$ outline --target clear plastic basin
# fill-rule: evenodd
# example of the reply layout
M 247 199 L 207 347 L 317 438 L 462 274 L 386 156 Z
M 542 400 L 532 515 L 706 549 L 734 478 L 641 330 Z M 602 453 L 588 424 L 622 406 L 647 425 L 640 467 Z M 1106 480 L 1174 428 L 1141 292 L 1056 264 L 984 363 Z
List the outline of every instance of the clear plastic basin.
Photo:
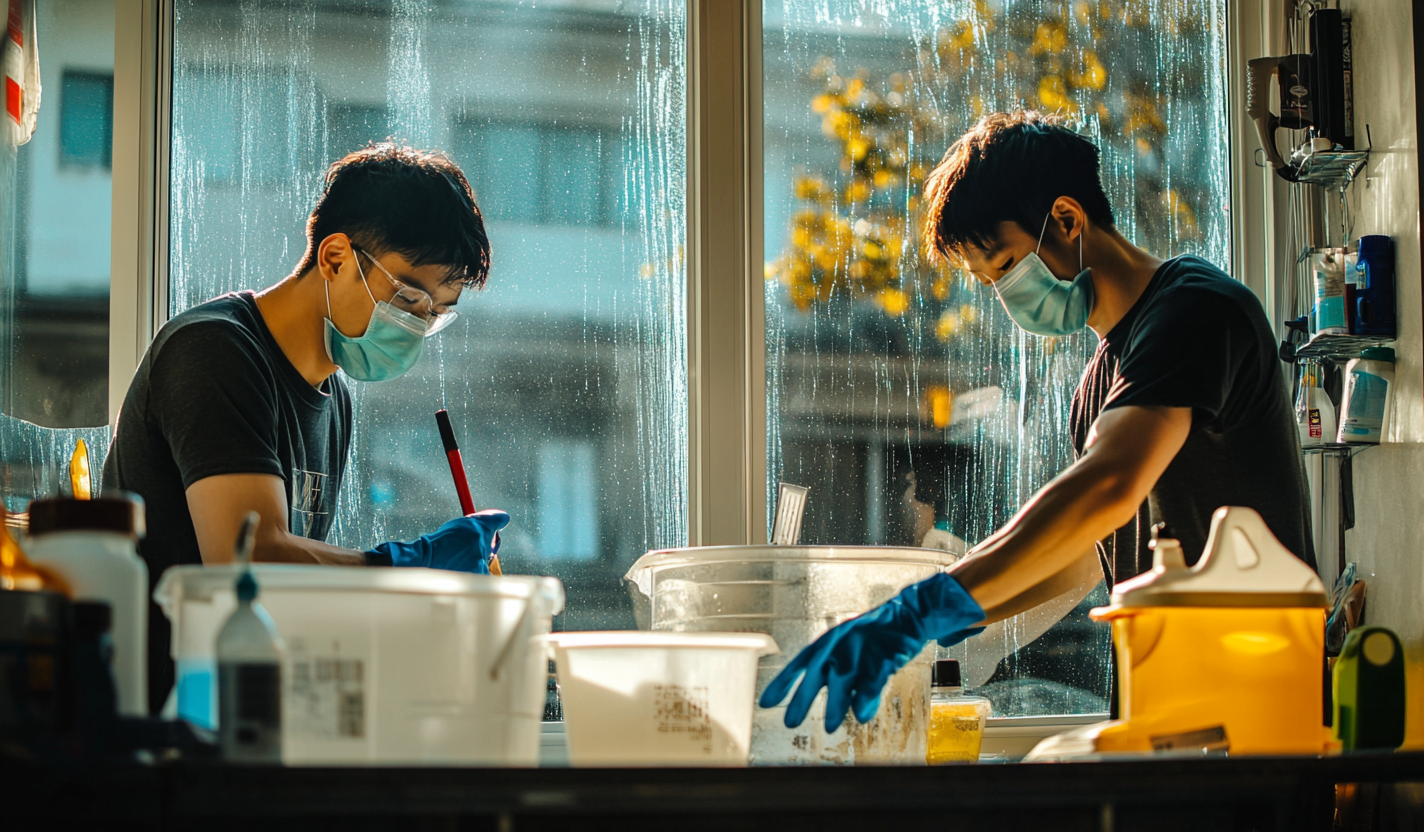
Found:
M 954 562 L 954 555 L 940 550 L 855 546 L 727 546 L 664 550 L 647 553 L 626 573 L 640 628 L 679 632 L 726 631 L 764 633 L 774 637 L 782 652 L 760 659 L 756 694 L 803 648 L 828 629 L 889 600 L 905 586 L 932 576 Z M 824 731 L 824 691 L 800 728 L 784 727 L 784 707 L 755 710 L 750 761 L 754 764 L 924 763 L 929 713 L 929 687 L 933 650 L 932 645 L 889 680 L 876 718 L 862 726 L 851 716 L 831 735 Z

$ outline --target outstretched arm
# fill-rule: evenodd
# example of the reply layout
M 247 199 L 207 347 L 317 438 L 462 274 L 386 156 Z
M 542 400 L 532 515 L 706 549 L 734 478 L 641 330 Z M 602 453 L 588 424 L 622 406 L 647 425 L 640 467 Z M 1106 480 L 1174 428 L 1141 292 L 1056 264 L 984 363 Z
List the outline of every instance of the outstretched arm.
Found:
M 242 520 L 250 510 L 257 512 L 260 516 L 252 558 L 259 562 L 319 563 L 339 565 L 365 565 L 366 559 L 362 553 L 292 534 L 288 531 L 288 509 L 284 481 L 278 476 L 265 474 L 228 474 L 208 477 L 193 483 L 185 492 L 204 565 L 211 565 L 232 562 L 234 545 Z
M 948 570 L 986 611 L 985 624 L 1009 617 L 1053 596 L 1053 589 L 1083 571 L 1085 559 L 1096 543 L 1130 521 L 1185 442 L 1193 420 L 1191 408 L 1127 406 L 1104 411 L 1091 428 L 1084 456 L 1038 492 L 1003 528 L 974 548 L 967 557 Z

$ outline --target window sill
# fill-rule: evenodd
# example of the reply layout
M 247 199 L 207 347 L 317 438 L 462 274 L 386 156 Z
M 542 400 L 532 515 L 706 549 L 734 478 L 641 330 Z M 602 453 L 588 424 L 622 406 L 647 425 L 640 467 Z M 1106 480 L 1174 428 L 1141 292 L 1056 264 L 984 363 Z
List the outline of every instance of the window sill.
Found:
M 981 757 L 981 761 L 1010 762 L 1019 760 L 1043 739 L 1074 727 L 1098 722 L 1108 719 L 1106 714 L 1086 715 L 1029 717 L 990 719 L 986 728 Z M 539 766 L 547 768 L 570 767 L 564 722 L 542 722 L 541 729 Z

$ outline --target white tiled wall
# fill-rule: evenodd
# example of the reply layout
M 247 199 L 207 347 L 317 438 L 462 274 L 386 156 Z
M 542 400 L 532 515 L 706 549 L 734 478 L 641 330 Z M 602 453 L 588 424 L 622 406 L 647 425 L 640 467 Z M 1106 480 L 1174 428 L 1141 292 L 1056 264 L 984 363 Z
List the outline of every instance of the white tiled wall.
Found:
M 1342 0 L 1341 9 L 1353 21 L 1355 118 L 1356 136 L 1361 139 L 1368 123 L 1374 149 L 1366 169 L 1366 181 L 1357 186 L 1358 206 L 1354 235 L 1385 234 L 1395 239 L 1399 285 L 1399 339 L 1397 345 L 1395 414 L 1388 442 L 1354 457 L 1356 527 L 1347 534 L 1346 557 L 1358 562 L 1368 582 L 1367 623 L 1389 626 L 1404 639 L 1411 662 L 1409 745 L 1424 748 L 1424 324 L 1421 320 L 1421 291 L 1419 169 L 1411 0 Z

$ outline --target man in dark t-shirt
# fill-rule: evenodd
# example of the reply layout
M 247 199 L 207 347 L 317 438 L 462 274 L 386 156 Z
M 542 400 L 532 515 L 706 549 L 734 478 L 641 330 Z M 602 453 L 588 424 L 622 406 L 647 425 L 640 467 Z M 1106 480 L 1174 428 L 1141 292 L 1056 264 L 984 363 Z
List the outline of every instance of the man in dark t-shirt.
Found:
M 1011 320 L 1030 334 L 1059 338 L 1090 327 L 1102 340 L 1073 398 L 1072 423 L 1077 460 L 1029 500 L 999 531 L 977 545 L 948 571 L 907 588 L 891 602 L 829 630 L 794 659 L 766 688 L 761 705 L 770 706 L 789 694 L 787 726 L 799 724 L 821 686 L 828 689 L 826 729 L 831 730 L 849 705 L 863 721 L 873 715 L 884 681 L 932 639 L 947 647 L 998 621 L 1056 597 L 1097 572 L 1100 560 L 1111 585 L 1152 568 L 1147 546 L 1152 525 L 1166 522 L 1193 564 L 1201 557 L 1212 515 L 1224 505 L 1254 508 L 1285 547 L 1314 567 L 1304 475 L 1297 434 L 1271 327 L 1252 292 L 1203 259 L 1187 256 L 1164 261 L 1130 243 L 1118 230 L 1099 176 L 1099 151 L 1092 143 L 1037 112 L 988 115 L 952 146 L 925 184 L 925 243 L 932 256 L 954 260 L 996 293 Z
M 1314 567 L 1305 477 L 1293 414 L 1270 323 L 1251 291 L 1199 256 L 1183 256 L 1164 261 L 1130 243 L 1115 227 L 1112 209 L 1099 179 L 1099 149 L 1041 113 L 1021 111 L 987 116 L 954 145 L 926 182 L 926 248 L 959 264 L 995 292 L 1012 321 L 1030 334 L 1059 338 L 1090 327 L 1101 339 L 1073 397 L 1071 424 L 1077 461 L 1030 499 L 1004 527 L 977 545 L 950 573 L 984 609 L 991 621 L 1033 606 L 1072 565 L 1098 557 L 1110 586 L 1150 570 L 1152 526 L 1165 523 L 1194 564 L 1203 552 L 1213 513 L 1224 505 L 1254 508 L 1285 547 Z
M 1134 406 L 1184 408 L 1191 410 L 1191 425 L 1184 443 L 1152 488 L 1133 520 L 1099 543 L 1110 581 L 1120 581 L 1151 569 L 1150 529 L 1164 522 L 1182 545 L 1190 565 L 1203 553 L 1213 512 L 1221 506 L 1248 506 L 1257 510 L 1280 541 L 1310 565 L 1315 564 L 1298 436 L 1270 326 L 1254 293 L 1197 256 L 1182 256 L 1162 263 L 1131 310 L 1102 337 L 1074 395 L 1070 422 L 1076 454 L 1083 455 L 1093 425 L 1105 410 Z
M 341 565 L 423 566 L 486 572 L 495 533 L 509 518 L 501 511 L 456 518 L 413 543 L 387 542 L 363 552 L 326 544 L 351 439 L 352 400 L 337 368 L 357 381 L 382 381 L 405 373 L 420 356 L 424 339 L 448 326 L 463 289 L 482 287 L 488 274 L 490 250 L 481 215 L 463 173 L 445 156 L 381 143 L 349 155 L 331 166 L 307 226 L 308 250 L 293 273 L 265 290 L 224 295 L 172 318 L 150 344 L 125 397 L 104 469 L 103 488 L 137 492 L 146 503 L 148 537 L 139 545 L 153 586 L 172 565 L 230 563 L 240 527 L 249 512 L 258 514 L 253 560 Z M 151 710 L 160 710 L 173 684 L 169 620 L 153 605 L 149 617 L 149 696 Z

